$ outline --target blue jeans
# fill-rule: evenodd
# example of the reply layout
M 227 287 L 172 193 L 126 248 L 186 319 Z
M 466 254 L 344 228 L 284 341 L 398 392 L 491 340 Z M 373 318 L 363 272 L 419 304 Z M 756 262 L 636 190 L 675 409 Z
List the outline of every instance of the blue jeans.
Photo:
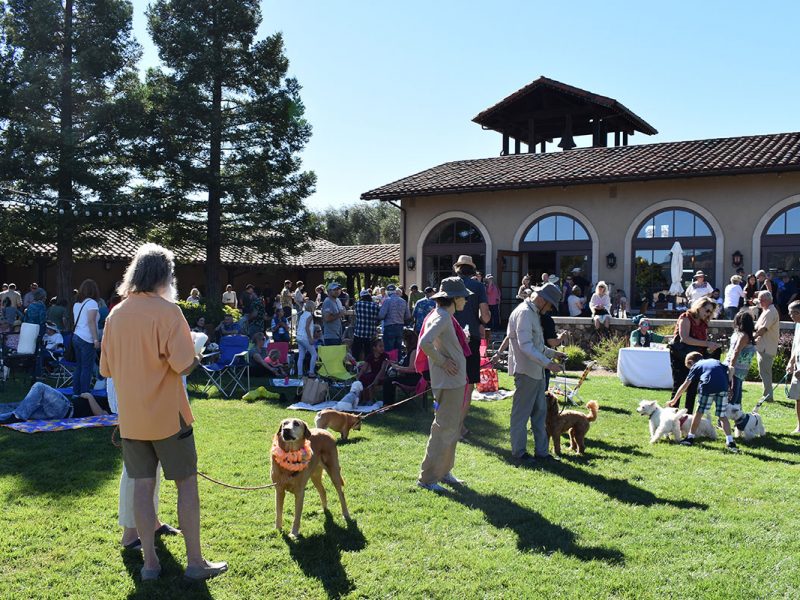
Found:
M 91 381 L 94 371 L 96 360 L 96 351 L 93 344 L 85 341 L 77 335 L 73 335 L 72 341 L 75 352 L 76 365 L 73 378 L 73 394 L 78 395 L 92 390 Z
M 71 402 L 62 394 L 55 389 L 41 382 L 36 382 L 31 388 L 26 396 L 13 412 L 21 420 L 49 420 L 65 418 L 72 408 Z
M 400 350 L 402 346 L 402 340 L 403 324 L 395 324 L 393 325 L 384 325 L 383 330 L 384 351 L 389 352 L 396 349 Z
M 726 319 L 730 320 L 734 320 L 735 317 L 739 310 L 739 308 L 737 307 L 725 307 L 724 311 Z

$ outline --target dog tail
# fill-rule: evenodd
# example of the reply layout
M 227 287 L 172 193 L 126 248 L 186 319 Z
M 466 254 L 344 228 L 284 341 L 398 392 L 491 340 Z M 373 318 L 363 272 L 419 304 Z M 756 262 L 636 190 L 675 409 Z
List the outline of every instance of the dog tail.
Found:
M 587 420 L 590 422 L 596 421 L 599 409 L 599 406 L 597 402 L 591 399 L 586 405 L 591 414 L 587 416 Z

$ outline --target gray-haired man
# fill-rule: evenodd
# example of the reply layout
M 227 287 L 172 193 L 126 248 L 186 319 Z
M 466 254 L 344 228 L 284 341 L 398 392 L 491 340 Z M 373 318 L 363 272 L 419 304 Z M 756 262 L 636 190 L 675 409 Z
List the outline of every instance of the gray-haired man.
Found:
M 771 401 L 773 397 L 772 388 L 772 368 L 779 344 L 780 324 L 778 312 L 773 303 L 773 295 L 768 291 L 761 291 L 758 295 L 758 302 L 762 312 L 755 324 L 757 360 L 763 387 L 763 397 Z
M 564 354 L 546 347 L 540 320 L 540 313 L 558 307 L 561 297 L 558 287 L 548 282 L 516 307 L 509 317 L 507 332 L 510 344 L 508 372 L 514 376 L 516 389 L 513 399 L 510 423 L 512 462 L 517 466 L 532 466 L 537 458 L 551 458 L 545 424 L 547 407 L 546 403 L 544 369 L 556 373 L 564 369 L 560 364 L 553 362 L 552 358 L 565 358 Z M 527 424 L 530 419 L 535 445 L 535 457 L 527 453 Z

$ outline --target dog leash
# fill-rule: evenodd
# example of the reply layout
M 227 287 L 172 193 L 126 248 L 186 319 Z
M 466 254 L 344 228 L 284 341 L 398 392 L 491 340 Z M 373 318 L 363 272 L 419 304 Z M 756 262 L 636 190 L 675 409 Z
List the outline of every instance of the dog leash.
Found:
M 760 408 L 766 401 L 771 395 L 774 400 L 774 393 L 778 387 L 786 382 L 789 373 L 785 373 L 782 379 L 778 383 L 774 385 L 770 393 L 761 397 L 761 398 L 757 403 L 755 407 L 753 412 L 757 413 Z
M 275 483 L 257 486 L 239 486 L 228 484 L 210 477 L 199 471 L 196 473 L 201 477 L 211 482 L 230 489 L 247 490 L 260 490 L 275 487 Z M 118 448 L 121 448 L 121 444 L 118 440 L 117 435 L 119 431 L 119 426 L 117 425 L 112 432 L 111 437 L 112 446 L 113 445 Z
M 383 407 L 359 417 L 362 421 L 368 417 L 382 413 L 387 412 L 396 408 L 405 403 L 427 394 L 428 390 L 417 394 L 395 403 Z

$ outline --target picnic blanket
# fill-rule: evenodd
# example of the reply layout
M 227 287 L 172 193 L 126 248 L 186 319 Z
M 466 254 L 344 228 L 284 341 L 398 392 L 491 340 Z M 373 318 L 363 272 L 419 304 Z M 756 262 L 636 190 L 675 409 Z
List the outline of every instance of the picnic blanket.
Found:
M 7 427 L 25 433 L 51 432 L 78 429 L 115 426 L 118 424 L 117 414 L 111 414 L 81 418 L 74 418 L 55 420 L 35 420 L 5 425 Z
M 295 410 L 305 410 L 317 412 L 326 409 L 335 408 L 337 401 L 329 401 L 313 405 L 307 403 L 299 402 L 293 404 L 287 407 L 288 409 Z M 365 406 L 360 405 L 352 409 L 345 411 L 349 413 L 368 413 L 383 407 L 383 401 L 379 401 L 371 405 Z
M 496 401 L 505 399 L 514 395 L 514 391 L 505 390 L 501 389 L 495 392 L 488 392 L 482 393 L 477 391 L 477 389 L 473 391 L 472 396 L 472 400 L 489 401 Z

